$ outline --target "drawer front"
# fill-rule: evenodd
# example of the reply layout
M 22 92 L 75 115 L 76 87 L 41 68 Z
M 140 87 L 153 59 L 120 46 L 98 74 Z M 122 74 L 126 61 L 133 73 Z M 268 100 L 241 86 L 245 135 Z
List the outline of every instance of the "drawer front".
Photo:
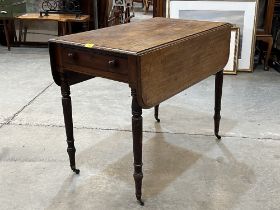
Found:
M 67 67 L 71 67 L 75 66 L 87 69 L 87 73 L 91 72 L 94 73 L 94 70 L 101 71 L 109 72 L 118 74 L 127 75 L 128 73 L 128 68 L 127 70 L 128 65 L 127 58 L 120 57 L 112 55 L 102 54 L 97 53 L 88 51 L 88 52 L 83 51 L 75 49 L 62 48 L 62 66 L 67 69 Z

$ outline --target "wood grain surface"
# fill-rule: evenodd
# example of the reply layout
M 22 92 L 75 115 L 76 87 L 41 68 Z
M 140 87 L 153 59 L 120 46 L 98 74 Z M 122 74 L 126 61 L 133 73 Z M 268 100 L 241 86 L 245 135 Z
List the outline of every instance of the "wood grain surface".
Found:
M 23 20 L 36 20 L 49 21 L 66 22 L 84 22 L 89 20 L 90 16 L 88 15 L 82 15 L 78 17 L 75 16 L 77 15 L 67 14 L 49 14 L 49 16 L 43 16 L 41 17 L 39 13 L 26 13 L 26 14 L 18 16 L 16 19 Z
M 182 20 L 161 18 L 155 18 L 142 21 L 120 25 L 102 29 L 91 31 L 60 37 L 53 41 L 58 42 L 79 45 L 83 46 L 88 43 L 94 43 L 94 48 L 99 49 L 135 54 L 141 54 L 152 49 L 175 41 L 181 39 L 195 35 L 206 31 L 215 29 L 225 25 L 225 23 L 201 21 Z
M 218 29 L 210 30 L 197 36 L 193 36 L 169 46 L 144 54 L 140 60 L 140 73 L 138 77 L 138 93 L 142 96 L 138 100 L 141 105 L 146 108 L 152 107 L 171 97 L 202 80 L 219 71 L 222 71 L 228 60 L 229 54 L 230 32 L 230 27 L 221 27 Z

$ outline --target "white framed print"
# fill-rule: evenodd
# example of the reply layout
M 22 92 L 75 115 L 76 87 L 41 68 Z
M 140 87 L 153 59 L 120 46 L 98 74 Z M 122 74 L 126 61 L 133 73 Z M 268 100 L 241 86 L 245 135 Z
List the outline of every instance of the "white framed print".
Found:
M 236 75 L 237 73 L 238 62 L 239 48 L 239 44 L 240 32 L 239 34 L 240 29 L 237 27 L 232 27 L 231 32 L 230 47 L 230 51 L 229 58 L 228 62 L 224 68 L 224 74 L 232 74 Z
M 246 2 L 238 1 L 170 1 L 170 18 L 197 20 L 210 21 L 227 22 L 235 25 L 240 28 L 239 56 L 238 57 L 238 71 L 244 71 L 253 72 L 253 64 L 255 44 L 256 20 L 256 16 L 258 1 L 255 1 Z

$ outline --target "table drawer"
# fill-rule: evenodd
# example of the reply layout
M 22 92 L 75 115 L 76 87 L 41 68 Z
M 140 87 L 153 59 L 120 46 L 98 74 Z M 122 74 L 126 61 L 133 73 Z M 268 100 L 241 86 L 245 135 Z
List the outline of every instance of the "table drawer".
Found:
M 63 49 L 62 50 L 62 66 L 66 68 L 67 70 L 67 67 L 76 66 L 83 67 L 89 69 L 101 71 L 106 71 L 119 74 L 124 74 L 124 75 L 128 74 L 128 63 L 126 58 L 119 57 L 117 56 L 97 53 L 88 51 L 89 52 L 82 51 L 75 49 L 69 49 L 65 48 Z

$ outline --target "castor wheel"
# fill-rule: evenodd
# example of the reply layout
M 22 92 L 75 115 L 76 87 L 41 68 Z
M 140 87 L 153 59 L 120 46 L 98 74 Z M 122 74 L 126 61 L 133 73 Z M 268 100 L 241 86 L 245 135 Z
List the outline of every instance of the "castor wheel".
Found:
M 144 206 L 144 203 L 141 198 L 137 198 L 138 202 L 141 206 Z
M 221 138 L 221 136 L 217 133 L 215 133 L 215 136 L 218 137 L 216 138 L 220 140 Z
M 78 169 L 74 169 L 76 168 L 72 169 L 74 173 L 75 172 L 77 174 L 81 173 L 80 172 L 80 170 Z

